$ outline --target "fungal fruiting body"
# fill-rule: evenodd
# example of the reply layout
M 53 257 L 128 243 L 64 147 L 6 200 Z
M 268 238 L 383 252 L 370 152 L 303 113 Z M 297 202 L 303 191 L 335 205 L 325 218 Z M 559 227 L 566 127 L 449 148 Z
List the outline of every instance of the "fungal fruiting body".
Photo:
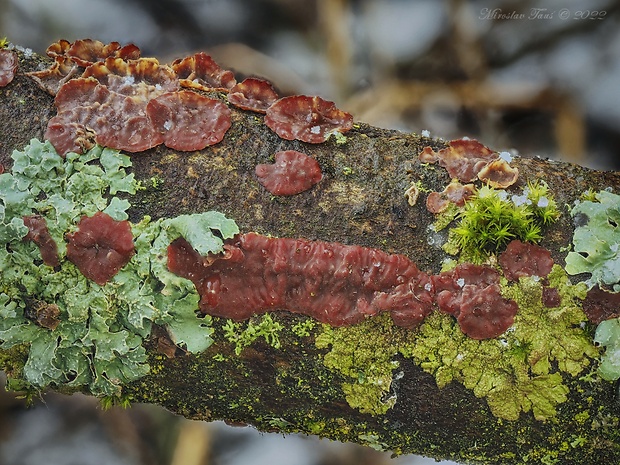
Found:
M 9 84 L 14 79 L 18 66 L 18 61 L 17 57 L 15 53 L 9 50 L 1 49 L 0 52 L 0 87 L 3 87 Z
M 353 119 L 352 115 L 337 108 L 334 103 L 315 96 L 296 95 L 279 99 L 266 110 L 265 124 L 283 139 L 301 141 L 315 144 L 325 142 L 333 134 L 337 132 L 344 133 L 351 129 L 353 124 Z
M 59 265 L 58 248 L 48 229 L 45 218 L 39 215 L 23 216 L 24 225 L 28 228 L 28 233 L 24 239 L 25 240 L 33 241 L 39 247 L 43 261 L 46 265 L 54 267 Z
M 518 170 L 509 166 L 507 161 L 495 152 L 474 139 L 457 139 L 449 142 L 447 147 L 436 152 L 430 147 L 425 147 L 419 158 L 422 163 L 438 163 L 446 169 L 450 176 L 464 182 L 469 182 L 479 179 L 496 188 L 505 188 L 516 182 L 518 175 Z
M 228 95 L 228 101 L 235 106 L 242 109 L 264 114 L 266 111 L 279 97 L 272 85 L 267 81 L 255 78 L 248 78 L 232 87 Z
M 67 234 L 67 259 L 74 263 L 86 277 L 103 286 L 108 281 L 130 260 L 135 251 L 131 229 L 129 221 L 116 221 L 103 212 L 99 212 L 91 217 L 83 217 L 78 224 L 77 232 Z
M 255 171 L 259 181 L 269 192 L 275 195 L 293 195 L 306 191 L 319 182 L 322 178 L 322 172 L 320 166 L 317 161 L 313 158 L 300 152 L 292 150 L 278 152 L 275 155 L 275 164 L 260 164 L 256 166 Z
M 363 247 L 292 238 L 271 238 L 252 233 L 239 235 L 225 245 L 225 253 L 221 256 L 200 256 L 186 241 L 179 239 L 173 242 L 168 249 L 168 266 L 171 271 L 193 281 L 201 296 L 200 308 L 204 313 L 241 320 L 266 311 L 282 309 L 306 314 L 322 322 L 337 326 L 352 324 L 381 312 L 390 311 L 396 324 L 407 327 L 416 327 L 433 308 L 428 276 L 406 257 Z

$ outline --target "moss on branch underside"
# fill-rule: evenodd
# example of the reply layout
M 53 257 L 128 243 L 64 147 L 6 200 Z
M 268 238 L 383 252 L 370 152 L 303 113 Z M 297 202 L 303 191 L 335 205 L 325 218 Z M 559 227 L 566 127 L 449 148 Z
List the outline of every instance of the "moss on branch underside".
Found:
M 262 117 L 233 109 L 232 126 L 221 143 L 199 152 L 183 153 L 159 147 L 130 157 L 99 146 L 83 156 L 58 157 L 49 144 L 28 140 L 41 136 L 53 108 L 51 99 L 25 77 L 19 74 L 11 85 L 0 90 L 1 138 L 0 161 L 7 171 L 0 177 L 2 238 L 0 297 L 0 364 L 9 376 L 9 387 L 32 393 L 41 388 L 94 393 L 110 401 L 156 403 L 191 418 L 249 423 L 265 431 L 299 432 L 364 444 L 377 449 L 480 463 L 620 463 L 619 416 L 616 387 L 596 373 L 602 351 L 593 345 L 594 330 L 582 310 L 588 272 L 595 281 L 601 265 L 570 268 L 572 279 L 563 268 L 574 230 L 570 207 L 587 191 L 619 190 L 620 176 L 538 159 L 515 158 L 512 163 L 520 171 L 520 181 L 505 192 L 520 197 L 528 183 L 543 177 L 561 216 L 543 227 L 541 244 L 550 250 L 556 264 L 544 285 L 557 289 L 560 303 L 551 308 L 543 305 L 543 283 L 535 277 L 501 281 L 502 297 L 516 301 L 520 309 L 511 328 L 499 338 L 475 340 L 465 336 L 452 316 L 434 311 L 416 331 L 395 326 L 387 313 L 348 327 L 334 328 L 299 315 L 279 311 L 240 322 L 215 317 L 195 318 L 199 297 L 191 281 L 172 275 L 165 267 L 165 247 L 179 236 L 204 253 L 221 251 L 222 241 L 239 231 L 361 245 L 408 256 L 424 271 L 434 275 L 464 259 L 444 252 L 449 230 L 459 226 L 458 210 L 452 210 L 453 218 L 436 218 L 419 202 L 411 207 L 404 193 L 415 183 L 426 191 L 440 191 L 451 181 L 442 168 L 420 164 L 417 157 L 424 147 L 443 148 L 445 141 L 357 124 L 346 136 L 315 145 L 281 139 L 262 125 Z M 86 279 L 65 257 L 64 234 L 74 230 L 78 218 L 99 211 L 132 223 L 137 253 L 111 282 L 100 286 Z M 253 168 L 282 150 L 299 150 L 317 159 L 324 179 L 309 191 L 289 197 L 273 196 L 256 181 Z M 27 232 L 21 217 L 32 214 L 45 216 L 63 263 L 56 270 L 41 262 L 35 242 L 22 240 Z M 597 210 L 618 200 L 601 193 L 599 199 L 592 195 L 581 205 Z M 58 305 L 58 326 L 48 327 L 49 306 Z M 41 59 L 21 59 L 21 69 L 34 69 Z M 496 265 L 495 252 L 484 251 L 482 261 Z M 433 223 L 442 220 L 448 227 L 442 232 Z

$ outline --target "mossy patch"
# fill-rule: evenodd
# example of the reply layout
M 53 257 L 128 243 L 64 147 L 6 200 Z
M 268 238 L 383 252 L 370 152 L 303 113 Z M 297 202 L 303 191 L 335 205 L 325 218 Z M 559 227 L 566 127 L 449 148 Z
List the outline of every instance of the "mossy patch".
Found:
M 535 278 L 521 278 L 518 284 L 509 284 L 504 281 L 502 287 L 504 297 L 514 299 L 520 307 L 512 327 L 500 338 L 479 341 L 466 337 L 460 330 L 452 317 L 438 313 L 431 315 L 422 325 L 413 344 L 409 346 L 405 354 L 410 356 L 426 371 L 435 376 L 438 386 L 442 387 L 453 381 L 461 383 L 478 397 L 484 397 L 494 415 L 507 420 L 516 420 L 522 412 L 532 411 L 537 420 L 547 420 L 555 416 L 557 405 L 567 400 L 568 390 L 563 381 L 563 375 L 576 376 L 584 370 L 598 353 L 582 325 L 586 319 L 579 302 L 584 296 L 584 285 L 571 286 L 566 273 L 556 264 L 549 278 L 550 285 L 558 289 L 562 300 L 560 306 L 547 309 L 542 303 L 542 283 Z

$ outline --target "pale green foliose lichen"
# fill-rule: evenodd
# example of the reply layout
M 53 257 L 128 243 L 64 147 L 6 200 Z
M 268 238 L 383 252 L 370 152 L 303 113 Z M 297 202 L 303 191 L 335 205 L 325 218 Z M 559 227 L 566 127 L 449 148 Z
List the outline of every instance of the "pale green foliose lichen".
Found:
M 566 258 L 566 271 L 572 275 L 583 273 L 588 273 L 592 275 L 586 282 L 589 287 L 599 285 L 604 288 L 611 288 L 616 292 L 620 292 L 620 196 L 607 191 L 601 191 L 597 193 L 588 192 L 583 201 L 577 202 L 570 212 L 579 224 L 574 231 L 573 240 L 573 251 L 569 252 Z M 610 319 L 599 324 L 596 331 L 594 340 L 606 349 L 602 357 L 598 372 L 603 379 L 614 380 L 620 378 L 620 321 L 616 319 Z
M 116 220 L 126 220 L 129 201 L 116 197 L 117 193 L 134 194 L 139 186 L 133 176 L 124 170 L 132 165 L 129 157 L 111 149 L 96 147 L 81 156 L 70 152 L 63 160 L 50 144 L 33 139 L 23 151 L 15 151 L 12 156 L 14 162 L 11 172 L 0 175 L 0 292 L 0 348 L 6 349 L 19 344 L 28 346 L 29 354 L 21 376 L 35 388 L 50 386 L 86 387 L 95 395 L 118 396 L 123 384 L 141 377 L 149 371 L 143 339 L 148 336 L 154 323 L 166 327 L 173 341 L 192 352 L 204 350 L 211 344 L 210 318 L 197 318 L 199 296 L 191 282 L 168 271 L 166 264 L 167 246 L 178 237 L 183 236 L 202 253 L 223 251 L 223 239 L 233 237 L 239 230 L 233 221 L 216 212 L 209 212 L 153 221 L 147 218 L 132 226 L 136 254 L 106 285 L 101 286 L 85 278 L 75 266 L 66 259 L 65 234 L 75 230 L 79 218 L 103 211 Z M 21 218 L 34 213 L 44 217 L 51 235 L 58 247 L 60 266 L 53 268 L 42 263 L 40 251 L 34 242 L 22 240 L 29 231 Z M 33 308 L 53 304 L 59 308 L 58 324 L 52 329 L 35 323 L 30 315 Z
M 478 397 L 484 397 L 494 415 L 507 420 L 516 420 L 522 412 L 532 411 L 537 420 L 551 419 L 556 413 L 556 406 L 566 400 L 569 390 L 563 382 L 563 375 L 576 376 L 586 368 L 598 352 L 581 325 L 587 319 L 579 304 L 585 295 L 585 285 L 571 285 L 566 274 L 559 266 L 555 265 L 549 277 L 549 284 L 557 289 L 561 296 L 561 304 L 554 308 L 547 308 L 542 303 L 542 284 L 533 277 L 521 278 L 519 283 L 509 284 L 504 280 L 502 286 L 503 297 L 514 299 L 520 307 L 513 325 L 502 337 L 486 340 L 475 340 L 465 336 L 451 316 L 439 313 L 435 313 L 426 319 L 415 339 L 404 354 L 412 357 L 426 371 L 434 375 L 440 388 L 452 381 L 460 382 Z
M 566 271 L 572 275 L 583 273 L 591 273 L 591 278 L 586 282 L 590 287 L 596 284 L 611 286 L 615 292 L 620 291 L 620 196 L 606 191 L 601 191 L 595 195 L 596 201 L 590 200 L 579 202 L 573 207 L 571 213 L 579 222 L 586 221 L 575 229 L 573 239 L 573 251 L 569 252 L 566 258 Z

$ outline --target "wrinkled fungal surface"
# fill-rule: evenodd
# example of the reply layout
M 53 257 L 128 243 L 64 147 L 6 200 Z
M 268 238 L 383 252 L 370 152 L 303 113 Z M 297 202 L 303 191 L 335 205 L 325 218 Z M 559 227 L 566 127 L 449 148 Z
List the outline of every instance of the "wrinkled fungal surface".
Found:
M 603 290 L 597 285 L 596 285 L 589 290 L 583 303 L 583 309 L 591 323 L 599 324 L 606 320 L 620 317 L 620 293 L 614 293 Z
M 322 174 L 320 166 L 314 158 L 299 152 L 292 150 L 275 153 L 275 164 L 260 164 L 256 166 L 255 171 L 259 181 L 269 192 L 275 195 L 293 195 L 306 191 L 319 182 L 322 178 Z
M 351 129 L 353 124 L 353 119 L 352 115 L 337 108 L 334 103 L 315 96 L 298 95 L 282 98 L 270 106 L 266 111 L 265 124 L 283 139 L 292 140 L 298 140 L 309 143 L 323 143 L 335 132 L 344 133 Z
M 228 95 L 228 101 L 235 106 L 239 108 L 265 114 L 266 111 L 279 97 L 272 85 L 268 81 L 256 78 L 248 78 L 232 87 Z
M 505 251 L 500 254 L 499 258 L 499 262 L 506 278 L 512 281 L 517 281 L 520 277 L 533 276 L 544 278 L 550 273 L 554 263 L 550 252 L 546 249 L 535 244 L 522 242 L 518 240 L 513 240 L 508 245 Z
M 83 217 L 78 224 L 77 231 L 66 235 L 68 241 L 67 248 L 67 259 L 76 265 L 83 275 L 102 286 L 112 278 L 122 267 L 128 263 L 135 252 L 131 227 L 128 221 L 116 221 L 105 213 L 99 212 L 91 217 Z
M 500 275 L 495 268 L 484 265 L 462 264 L 449 271 L 431 277 L 435 292 L 435 300 L 440 310 L 456 317 L 461 330 L 468 336 L 474 339 L 487 339 L 497 337 L 506 331 L 513 323 L 518 310 L 518 305 L 512 300 L 502 298 L 500 290 Z
M 10 50 L 2 49 L 0 52 L 0 87 L 3 87 L 7 85 L 12 81 L 15 76 L 18 66 L 18 59 L 16 54 Z
M 171 65 L 180 80 L 181 86 L 191 88 L 207 91 L 219 90 L 220 91 L 227 91 L 233 87 L 236 83 L 234 75 L 231 71 L 222 69 L 210 56 L 203 52 L 199 52 L 192 56 L 175 60 Z
M 449 142 L 449 147 L 440 150 L 436 152 L 430 147 L 425 147 L 419 156 L 419 160 L 424 163 L 438 163 L 447 170 L 451 178 L 456 178 L 462 182 L 470 182 L 478 179 L 478 174 L 490 163 L 498 158 L 498 154 L 494 152 L 476 140 L 470 139 L 458 139 Z
M 201 296 L 200 309 L 207 314 L 240 320 L 249 318 L 253 315 L 273 310 L 285 310 L 305 314 L 325 323 L 335 326 L 354 324 L 381 312 L 390 311 L 396 325 L 415 328 L 433 308 L 428 275 L 419 270 L 407 257 L 364 247 L 288 238 L 271 238 L 253 233 L 239 235 L 225 245 L 225 253 L 221 256 L 201 256 L 183 239 L 176 239 L 168 249 L 168 268 L 174 273 L 191 280 Z
M 170 92 L 159 96 L 149 102 L 146 109 L 148 117 L 153 124 L 156 130 L 162 134 L 164 144 L 171 149 L 186 151 L 200 150 L 220 142 L 231 125 L 230 110 L 223 102 L 203 96 L 191 91 L 181 91 L 179 92 Z
M 39 215 L 32 215 L 28 216 L 24 216 L 23 219 L 24 224 L 28 229 L 28 233 L 24 239 L 25 240 L 33 241 L 38 246 L 40 250 L 43 262 L 49 266 L 54 267 L 59 265 L 58 248 L 49 231 L 47 225 L 45 218 Z
M 478 178 L 492 187 L 499 189 L 504 189 L 512 185 L 517 181 L 519 172 L 517 168 L 511 167 L 506 160 L 500 158 L 489 163 L 478 172 Z
M 440 213 L 446 210 L 451 202 L 461 207 L 466 203 L 464 202 L 475 194 L 475 186 L 472 184 L 468 184 L 464 185 L 457 181 L 453 181 L 441 192 L 432 192 L 427 196 L 426 205 L 428 211 L 434 214 Z

